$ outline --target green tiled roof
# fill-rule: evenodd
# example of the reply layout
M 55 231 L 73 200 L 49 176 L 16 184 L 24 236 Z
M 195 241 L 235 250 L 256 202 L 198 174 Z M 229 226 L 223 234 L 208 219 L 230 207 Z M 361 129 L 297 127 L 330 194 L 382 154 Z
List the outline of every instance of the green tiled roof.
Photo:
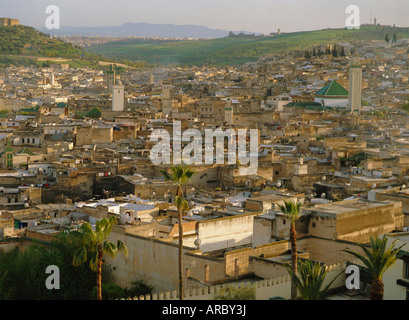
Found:
M 315 93 L 316 96 L 320 96 L 339 97 L 347 97 L 349 94 L 348 90 L 347 90 L 339 84 L 334 80 L 330 82 L 324 87 Z
M 95 108 L 93 109 L 89 112 L 86 115 L 85 113 L 85 117 L 100 117 L 101 115 L 101 110 L 99 108 Z
M 34 154 L 31 150 L 26 147 L 25 147 L 19 152 L 17 153 L 22 154 L 34 155 Z

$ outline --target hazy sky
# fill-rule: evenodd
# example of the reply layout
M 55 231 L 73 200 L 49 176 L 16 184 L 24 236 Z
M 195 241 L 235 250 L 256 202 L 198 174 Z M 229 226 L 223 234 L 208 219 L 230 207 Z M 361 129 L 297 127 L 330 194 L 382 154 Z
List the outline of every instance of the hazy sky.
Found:
M 202 25 L 213 28 L 237 31 L 242 30 L 264 33 L 269 33 L 275 31 L 279 28 L 284 32 L 319 29 L 331 27 L 344 27 L 348 15 L 344 12 L 349 5 L 357 5 L 360 9 L 361 23 L 369 23 L 371 15 L 376 16 L 379 23 L 400 26 L 409 26 L 409 0 L 260 0 L 109 0 L 0 0 L 0 15 L 20 19 L 21 23 L 38 28 L 44 27 L 47 16 L 45 12 L 47 6 L 54 5 L 60 7 L 61 21 L 61 26 L 117 26 L 127 22 L 134 22 L 184 24 Z

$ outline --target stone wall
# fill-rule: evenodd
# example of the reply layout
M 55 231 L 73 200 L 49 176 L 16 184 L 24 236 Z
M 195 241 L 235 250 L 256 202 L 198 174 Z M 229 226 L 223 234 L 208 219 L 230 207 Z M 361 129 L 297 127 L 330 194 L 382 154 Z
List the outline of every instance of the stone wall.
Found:
M 112 233 L 108 239 L 115 243 L 118 239 L 125 243 L 128 248 L 129 253 L 126 258 L 120 253 L 116 258 L 106 257 L 106 263 L 111 265 L 114 268 L 113 275 L 116 284 L 122 287 L 129 287 L 132 281 L 137 278 L 141 279 L 153 287 L 156 292 L 177 290 L 178 286 L 178 245 L 155 239 L 150 239 L 134 235 L 124 235 Z M 217 259 L 187 252 L 189 248 L 185 247 L 185 253 L 183 257 L 183 270 L 190 270 L 190 276 L 203 282 L 212 282 L 226 279 L 224 263 L 223 259 Z M 206 279 L 206 269 L 208 269 L 208 279 Z
M 256 295 L 256 300 L 268 300 L 274 297 L 281 297 L 287 300 L 291 298 L 291 280 L 289 275 L 282 276 L 253 282 L 243 282 L 232 284 L 231 285 L 237 287 L 249 287 L 254 288 Z M 216 295 L 220 292 L 223 287 L 226 287 L 230 285 L 217 285 L 206 288 L 194 289 L 186 290 L 184 296 L 184 300 L 214 300 Z M 329 266 L 329 270 L 322 287 L 327 285 L 335 278 L 337 278 L 330 287 L 330 289 L 345 288 L 345 265 L 341 264 L 337 264 Z M 128 300 L 178 300 L 178 296 L 177 291 L 165 291 L 167 292 L 153 293 L 152 295 L 130 298 Z
M 238 246 L 251 244 L 253 237 L 253 224 L 254 214 L 246 214 L 244 215 L 236 216 L 200 221 L 198 229 L 198 236 L 201 241 L 200 250 L 206 252 Z
M 347 241 L 339 240 L 331 240 L 322 238 L 312 237 L 306 237 L 298 240 L 298 246 L 299 250 L 309 253 L 309 258 L 313 260 L 320 261 L 328 265 L 343 263 L 347 261 L 355 261 L 353 256 L 343 251 L 348 248 L 360 254 L 364 254 L 362 250 L 356 242 Z
M 249 273 L 249 260 L 250 256 L 258 257 L 262 255 L 269 256 L 282 254 L 290 249 L 290 243 L 287 241 L 281 241 L 267 244 L 254 248 L 249 247 L 230 251 L 225 253 L 225 265 L 226 269 L 225 271 L 226 275 L 231 276 L 243 275 Z
M 0 27 L 3 26 L 12 26 L 19 25 L 20 23 L 18 19 L 4 18 L 0 18 Z

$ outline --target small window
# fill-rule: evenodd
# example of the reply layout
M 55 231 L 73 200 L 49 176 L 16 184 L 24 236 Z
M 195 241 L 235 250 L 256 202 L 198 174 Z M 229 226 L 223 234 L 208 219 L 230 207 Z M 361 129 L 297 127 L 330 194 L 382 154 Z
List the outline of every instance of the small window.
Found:
M 25 143 L 25 139 L 23 137 L 22 139 L 22 143 L 24 144 Z
M 283 225 L 286 225 L 286 219 L 283 220 Z
M 312 227 L 315 228 L 316 227 L 316 223 L 314 223 L 316 222 L 312 223 Z

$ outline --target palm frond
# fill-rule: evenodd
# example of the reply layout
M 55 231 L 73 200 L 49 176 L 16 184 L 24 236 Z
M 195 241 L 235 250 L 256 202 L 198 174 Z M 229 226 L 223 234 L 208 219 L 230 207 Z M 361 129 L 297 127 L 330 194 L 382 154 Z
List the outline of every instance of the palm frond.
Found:
M 302 203 L 289 200 L 290 201 L 286 201 L 282 202 L 285 204 L 276 204 L 276 206 L 292 221 L 290 222 L 295 222 L 300 216 Z
M 169 174 L 166 170 L 163 169 L 161 170 L 160 171 L 165 180 L 168 181 L 172 180 L 171 176 Z
M 360 254 L 354 251 L 348 249 L 343 251 L 348 253 L 352 255 L 362 262 L 368 269 L 374 279 L 381 279 L 386 271 L 388 269 L 396 262 L 400 254 L 401 249 L 406 245 L 404 244 L 399 247 L 396 247 L 397 240 L 393 241 L 387 249 L 387 243 L 388 239 L 385 234 L 382 238 L 376 237 L 370 237 L 370 246 L 369 250 L 364 244 L 357 243 L 362 250 L 364 254 Z
M 185 212 L 189 210 L 189 206 L 188 201 L 183 198 L 184 197 L 176 196 L 174 202 L 176 206 L 181 212 Z
M 78 231 L 84 241 L 95 242 L 97 239 L 96 232 L 94 231 L 89 223 L 83 223 L 79 229 Z
M 329 269 L 324 265 L 322 265 L 318 262 L 314 262 L 310 260 L 299 260 L 297 264 L 298 268 L 298 273 L 297 275 L 291 265 L 287 264 L 285 266 L 292 280 L 296 285 L 301 298 L 304 300 L 322 300 L 325 296 L 331 286 L 334 282 L 343 272 L 341 272 L 324 287 L 323 286 L 326 277 Z
M 118 249 L 116 245 L 109 241 L 105 241 L 103 244 L 103 252 L 111 256 L 111 257 L 115 257 L 117 255 L 118 251 Z
M 89 264 L 90 269 L 94 272 L 97 272 L 98 268 L 98 253 L 96 250 L 92 255 L 90 259 Z
M 128 256 L 129 252 L 128 253 L 128 249 L 127 247 L 122 241 L 118 240 L 117 243 L 117 245 L 118 251 L 122 251 L 125 255 L 126 256 Z
M 87 261 L 87 251 L 88 253 L 86 246 L 81 246 L 74 254 L 72 264 L 77 267 L 81 265 Z

